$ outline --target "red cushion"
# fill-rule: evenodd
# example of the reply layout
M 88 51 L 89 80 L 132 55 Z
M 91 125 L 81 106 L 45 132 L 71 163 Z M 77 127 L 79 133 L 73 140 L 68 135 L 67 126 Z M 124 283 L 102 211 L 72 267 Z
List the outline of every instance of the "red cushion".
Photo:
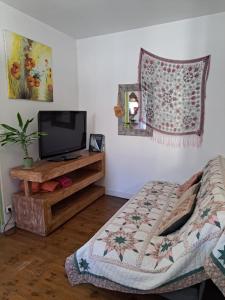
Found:
M 53 192 L 59 184 L 57 181 L 50 180 L 52 181 L 47 181 L 41 184 L 41 189 L 44 191 Z
M 59 183 L 61 187 L 65 188 L 70 186 L 71 184 L 72 186 L 72 179 L 66 176 L 64 176 L 57 179 L 57 180 Z

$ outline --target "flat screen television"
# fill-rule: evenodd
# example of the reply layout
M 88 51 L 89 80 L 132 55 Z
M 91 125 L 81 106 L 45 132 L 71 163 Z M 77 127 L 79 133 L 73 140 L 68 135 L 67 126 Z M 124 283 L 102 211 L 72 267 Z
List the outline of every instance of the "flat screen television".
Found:
M 86 111 L 39 111 L 38 116 L 38 130 L 42 132 L 46 132 L 48 134 L 45 136 L 41 136 L 39 140 L 39 155 L 40 159 L 59 160 L 64 160 L 76 158 L 77 154 L 75 152 L 73 155 L 70 153 L 86 148 L 86 118 L 87 114 Z

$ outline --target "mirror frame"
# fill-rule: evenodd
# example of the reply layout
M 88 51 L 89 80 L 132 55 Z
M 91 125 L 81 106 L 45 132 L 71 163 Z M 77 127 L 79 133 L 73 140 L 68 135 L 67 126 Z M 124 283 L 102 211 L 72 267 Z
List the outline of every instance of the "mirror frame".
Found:
M 118 105 L 120 105 L 124 111 L 124 115 L 122 117 L 118 118 L 118 134 L 120 135 L 141 136 L 152 136 L 152 129 L 148 126 L 139 120 L 137 120 L 139 121 L 134 123 L 130 122 L 129 109 L 128 105 L 129 103 L 128 94 L 134 92 L 137 97 L 139 105 L 137 113 L 140 112 L 140 107 L 141 103 L 140 98 L 140 92 L 139 85 L 140 84 L 137 83 L 133 84 L 119 84 L 118 89 Z

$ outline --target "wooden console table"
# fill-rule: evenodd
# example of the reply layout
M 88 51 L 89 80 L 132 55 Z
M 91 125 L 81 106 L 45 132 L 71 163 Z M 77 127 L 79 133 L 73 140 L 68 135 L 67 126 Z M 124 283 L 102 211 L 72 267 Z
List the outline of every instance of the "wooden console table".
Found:
M 13 203 L 15 211 L 16 223 L 17 227 L 45 236 L 75 215 L 105 193 L 105 188 L 94 184 L 95 182 L 104 177 L 105 172 L 104 161 L 104 153 L 96 153 L 85 151 L 80 158 L 68 161 L 56 162 L 41 161 L 37 163 L 30 169 L 24 169 L 21 167 L 17 167 L 10 170 L 10 174 L 12 178 L 20 179 L 24 181 L 25 192 L 20 192 L 13 194 Z M 52 192 L 44 192 L 32 193 L 30 186 L 30 182 L 37 182 L 42 183 L 49 180 L 54 179 L 65 174 L 72 179 L 73 184 L 66 188 L 59 188 Z

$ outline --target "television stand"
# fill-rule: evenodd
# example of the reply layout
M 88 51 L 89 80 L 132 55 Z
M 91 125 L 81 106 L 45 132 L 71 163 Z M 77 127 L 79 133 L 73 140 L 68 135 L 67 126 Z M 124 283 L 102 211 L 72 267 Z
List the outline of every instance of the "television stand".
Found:
M 13 194 L 13 203 L 15 211 L 16 226 L 40 235 L 45 236 L 57 228 L 100 197 L 105 194 L 105 187 L 94 184 L 103 178 L 105 173 L 104 162 L 105 157 L 104 153 L 96 153 L 84 151 L 79 158 L 67 161 L 52 162 L 44 161 L 39 161 L 30 169 L 25 169 L 22 167 L 17 167 L 10 170 L 10 174 L 12 178 L 23 180 L 25 191 Z M 56 178 L 65 175 L 72 179 L 72 183 L 69 187 L 63 188 L 58 188 L 52 192 L 44 192 L 32 193 L 30 182 L 37 182 L 42 183 Z
M 81 155 L 76 155 L 68 156 L 70 155 L 66 156 L 68 155 L 62 155 L 64 156 L 60 156 L 47 159 L 48 162 L 54 162 L 67 161 L 77 159 L 81 157 Z

